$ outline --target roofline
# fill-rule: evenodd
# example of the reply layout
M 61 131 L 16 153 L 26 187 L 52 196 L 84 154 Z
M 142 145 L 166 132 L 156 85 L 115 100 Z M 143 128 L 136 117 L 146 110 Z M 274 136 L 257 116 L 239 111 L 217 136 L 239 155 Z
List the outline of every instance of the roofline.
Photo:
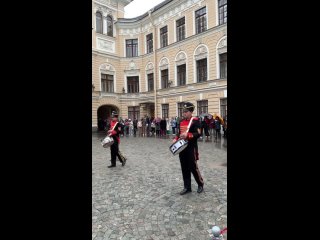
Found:
M 141 15 L 133 18 L 118 18 L 117 22 L 120 23 L 135 23 L 141 20 L 149 15 L 149 11 L 152 13 L 156 12 L 158 10 L 169 3 L 173 1 L 174 0 L 166 0 L 162 2 L 155 6 L 148 11 Z

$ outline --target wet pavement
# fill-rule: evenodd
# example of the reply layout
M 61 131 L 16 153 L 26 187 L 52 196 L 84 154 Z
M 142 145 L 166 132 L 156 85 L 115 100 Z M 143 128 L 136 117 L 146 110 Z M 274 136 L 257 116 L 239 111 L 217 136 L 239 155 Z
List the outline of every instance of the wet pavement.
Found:
M 198 141 L 200 159 L 198 162 L 199 168 L 204 180 L 204 191 L 200 194 L 196 193 L 197 185 L 192 175 L 192 193 L 181 196 L 179 192 L 183 189 L 182 173 L 178 156 L 173 156 L 169 149 L 172 140 L 167 138 L 145 137 L 121 137 L 120 151 L 128 158 L 127 163 L 123 168 L 117 158 L 117 168 L 107 168 L 110 163 L 110 149 L 101 147 L 100 141 L 105 133 L 92 132 L 92 240 L 116 239 L 155 240 L 161 239 L 178 240 L 184 239 L 191 240 L 212 240 L 211 229 L 213 225 L 217 225 L 222 229 L 227 227 L 227 139 L 221 138 L 218 142 L 210 141 Z M 227 240 L 226 232 L 223 239 Z

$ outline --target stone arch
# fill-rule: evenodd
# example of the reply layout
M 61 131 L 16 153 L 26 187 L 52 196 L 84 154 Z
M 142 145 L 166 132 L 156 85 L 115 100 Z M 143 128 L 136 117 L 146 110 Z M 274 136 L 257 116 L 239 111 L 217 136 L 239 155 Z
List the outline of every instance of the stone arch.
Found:
M 106 122 L 107 120 L 110 121 L 110 119 L 112 111 L 117 111 L 120 117 L 120 111 L 119 113 L 120 107 L 118 106 L 114 102 L 110 102 L 108 98 L 108 101 L 101 101 L 96 111 L 97 117 L 97 122 L 98 130 L 104 130 L 104 129 L 106 126 Z

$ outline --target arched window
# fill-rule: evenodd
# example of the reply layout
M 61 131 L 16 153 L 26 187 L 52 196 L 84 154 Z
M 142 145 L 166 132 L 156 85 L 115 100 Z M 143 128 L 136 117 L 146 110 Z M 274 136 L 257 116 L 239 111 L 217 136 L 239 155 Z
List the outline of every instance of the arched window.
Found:
M 97 12 L 96 15 L 96 31 L 97 33 L 101 33 L 102 35 L 103 31 L 103 27 L 102 14 L 99 12 Z
M 111 16 L 107 16 L 107 35 L 109 36 L 113 36 L 113 20 Z

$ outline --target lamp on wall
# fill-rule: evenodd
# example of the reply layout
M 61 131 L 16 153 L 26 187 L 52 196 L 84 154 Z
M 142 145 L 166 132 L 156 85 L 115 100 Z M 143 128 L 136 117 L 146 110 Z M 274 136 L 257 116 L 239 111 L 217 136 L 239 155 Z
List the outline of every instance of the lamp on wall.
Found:
M 123 86 L 122 92 L 125 93 L 125 88 Z
M 93 83 L 92 84 L 92 93 L 94 91 L 95 87 Z

